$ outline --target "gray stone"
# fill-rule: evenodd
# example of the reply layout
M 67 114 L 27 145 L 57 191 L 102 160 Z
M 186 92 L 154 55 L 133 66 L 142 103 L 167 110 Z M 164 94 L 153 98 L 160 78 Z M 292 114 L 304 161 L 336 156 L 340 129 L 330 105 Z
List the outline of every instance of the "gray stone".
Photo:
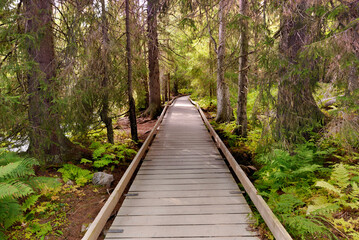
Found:
M 66 185 L 74 185 L 74 182 L 72 180 L 68 180 L 66 183 Z
M 94 185 L 98 185 L 107 186 L 105 187 L 109 188 L 111 184 L 114 179 L 114 178 L 112 174 L 108 174 L 103 172 L 95 172 L 93 176 L 92 182 Z
M 91 225 L 91 223 L 87 224 L 82 224 L 81 229 L 81 231 L 82 233 L 87 231 Z

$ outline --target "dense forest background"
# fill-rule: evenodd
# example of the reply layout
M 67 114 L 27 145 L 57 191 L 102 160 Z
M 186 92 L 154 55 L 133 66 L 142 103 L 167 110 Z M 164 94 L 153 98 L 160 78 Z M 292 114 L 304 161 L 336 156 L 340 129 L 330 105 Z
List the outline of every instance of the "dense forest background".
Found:
M 46 222 L 46 211 L 38 211 L 39 207 L 52 210 L 62 202 L 57 198 L 62 184 L 51 176 L 40 176 L 42 172 L 54 169 L 62 174 L 63 181 L 74 180 L 79 187 L 89 183 L 95 170 L 116 171 L 116 166 L 131 159 L 141 142 L 138 135 L 136 118 L 147 117 L 154 120 L 161 112 L 163 104 L 179 94 L 191 94 L 191 98 L 198 101 L 238 161 L 248 173 L 274 212 L 295 239 L 359 239 L 359 163 L 359 0 L 282 0 L 278 1 L 222 0 L 167 1 L 163 0 L 5 0 L 0 3 L 0 238 L 22 239 L 15 233 L 26 234 L 28 239 L 40 238 L 48 235 L 61 237 L 66 216 L 53 222 Z M 131 133 L 127 134 L 116 128 L 117 119 L 129 117 Z M 258 215 L 257 224 L 264 238 L 272 238 Z

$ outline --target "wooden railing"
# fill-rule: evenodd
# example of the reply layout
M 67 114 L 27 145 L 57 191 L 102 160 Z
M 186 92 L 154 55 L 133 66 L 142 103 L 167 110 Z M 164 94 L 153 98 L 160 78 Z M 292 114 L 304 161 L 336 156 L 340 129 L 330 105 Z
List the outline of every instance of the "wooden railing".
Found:
M 149 145 L 153 139 L 158 129 L 158 128 L 162 121 L 168 108 L 173 102 L 175 99 L 167 103 L 156 123 L 149 135 L 136 155 L 129 166 L 105 204 L 100 211 L 95 219 L 91 224 L 89 228 L 84 236 L 81 240 L 97 240 L 111 214 L 115 208 L 124 192 L 133 175 L 139 164 L 141 160 L 144 156 Z
M 264 200 L 258 193 L 256 189 L 237 162 L 213 128 L 207 119 L 205 115 L 202 110 L 197 103 L 190 99 L 190 100 L 197 108 L 205 124 L 211 135 L 214 139 L 218 147 L 222 152 L 226 158 L 234 172 L 255 206 L 275 238 L 279 240 L 291 240 L 291 237 L 275 215 Z

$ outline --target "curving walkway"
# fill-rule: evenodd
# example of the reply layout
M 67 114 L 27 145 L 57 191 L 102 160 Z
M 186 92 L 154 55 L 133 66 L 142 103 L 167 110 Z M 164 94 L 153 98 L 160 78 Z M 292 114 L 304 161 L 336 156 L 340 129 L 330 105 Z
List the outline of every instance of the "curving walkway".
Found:
M 248 216 L 251 211 L 204 124 L 196 108 L 189 102 L 188 97 L 181 97 L 170 107 L 150 148 L 112 225 L 107 234 L 105 239 L 136 239 L 143 240 L 147 239 L 192 240 L 214 239 L 233 240 L 251 240 L 258 239 L 258 233 L 251 231 Z

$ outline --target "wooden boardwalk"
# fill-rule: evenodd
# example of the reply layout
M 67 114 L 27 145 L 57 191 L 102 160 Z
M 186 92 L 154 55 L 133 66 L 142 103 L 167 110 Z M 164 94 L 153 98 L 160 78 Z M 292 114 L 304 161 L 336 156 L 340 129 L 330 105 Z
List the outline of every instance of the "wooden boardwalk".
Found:
M 160 239 L 181 240 L 188 239 L 192 240 L 215 239 L 232 240 L 236 239 L 245 240 L 251 240 L 258 239 L 258 233 L 251 231 L 248 216 L 251 211 L 204 124 L 196 108 L 189 102 L 188 97 L 181 97 L 170 107 L 150 148 L 114 221 L 107 234 L 106 239 Z

